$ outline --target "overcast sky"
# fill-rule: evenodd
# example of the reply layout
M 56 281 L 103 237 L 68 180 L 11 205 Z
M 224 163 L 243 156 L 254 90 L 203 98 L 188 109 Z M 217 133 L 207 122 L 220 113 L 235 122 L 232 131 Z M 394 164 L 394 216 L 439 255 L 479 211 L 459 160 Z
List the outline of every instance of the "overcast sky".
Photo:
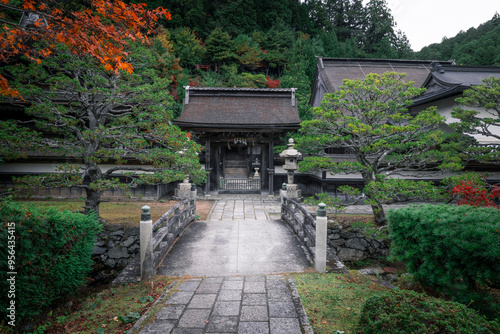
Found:
M 491 19 L 496 12 L 500 13 L 500 0 L 387 0 L 388 5 L 397 24 L 397 29 L 403 31 L 409 39 L 411 46 L 414 51 L 418 51 L 423 47 L 433 43 L 440 43 L 443 37 L 453 37 L 462 30 L 467 31 L 470 27 L 475 27 Z M 369 1 L 364 0 L 365 3 Z

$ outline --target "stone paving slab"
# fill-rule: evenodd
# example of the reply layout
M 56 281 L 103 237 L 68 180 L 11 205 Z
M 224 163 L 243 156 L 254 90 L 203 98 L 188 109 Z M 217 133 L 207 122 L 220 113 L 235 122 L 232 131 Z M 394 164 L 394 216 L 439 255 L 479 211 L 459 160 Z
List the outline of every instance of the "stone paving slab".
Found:
M 285 275 L 257 275 L 230 277 L 213 277 L 189 279 L 178 286 L 177 290 L 168 298 L 160 298 L 162 307 L 151 323 L 146 325 L 140 330 L 134 327 L 129 333 L 149 334 L 154 333 L 170 334 L 179 333 L 218 333 L 308 334 L 313 334 L 312 330 L 292 279 Z M 271 298 L 276 288 L 283 293 L 282 299 L 278 300 Z M 208 287 L 216 293 L 207 294 L 201 287 Z M 191 298 L 184 298 L 180 304 L 179 294 L 186 296 L 190 294 Z M 229 296 L 238 296 L 231 300 L 225 300 Z
M 247 194 L 242 197 L 242 195 L 219 195 L 219 196 L 208 218 L 211 221 L 234 220 L 261 220 L 272 219 L 273 214 L 275 216 L 281 212 L 280 202 L 274 199 L 274 196 L 272 199 L 258 195 L 251 195 Z
M 248 220 L 232 220 L 195 222 L 188 226 L 182 236 L 168 253 L 157 271 L 158 275 L 171 276 L 182 276 L 189 275 L 193 277 L 204 276 L 226 276 L 283 273 L 288 272 L 301 272 L 307 269 L 310 265 L 298 240 L 291 229 L 285 222 L 278 220 Z

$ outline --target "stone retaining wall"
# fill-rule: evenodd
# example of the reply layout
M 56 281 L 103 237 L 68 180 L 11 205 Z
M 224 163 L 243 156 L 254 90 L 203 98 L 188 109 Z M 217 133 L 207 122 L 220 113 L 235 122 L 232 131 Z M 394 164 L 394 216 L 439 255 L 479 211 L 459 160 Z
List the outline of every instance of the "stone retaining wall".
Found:
M 327 244 L 331 249 L 338 256 L 341 261 L 357 261 L 369 259 L 376 259 L 381 257 L 385 257 L 389 255 L 390 240 L 388 239 L 372 238 L 360 232 L 360 228 L 344 227 L 341 225 L 333 223 L 329 223 L 328 228 Z
M 120 225 L 105 225 L 103 231 L 98 234 L 93 253 L 95 264 L 92 275 L 94 280 L 101 281 L 111 279 L 117 276 L 120 271 L 128 265 L 130 261 L 139 253 L 140 249 L 139 227 L 125 228 Z

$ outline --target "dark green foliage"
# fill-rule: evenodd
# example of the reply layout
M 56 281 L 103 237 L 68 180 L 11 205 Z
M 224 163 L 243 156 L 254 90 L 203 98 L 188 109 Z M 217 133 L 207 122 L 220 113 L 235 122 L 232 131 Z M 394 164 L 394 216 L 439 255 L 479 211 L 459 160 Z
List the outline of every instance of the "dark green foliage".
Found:
M 454 59 L 458 65 L 492 65 L 496 66 L 500 65 L 500 16 L 497 12 L 491 20 L 486 22 L 475 28 L 469 28 L 466 32 L 462 31 L 455 36 L 450 38 L 445 38 L 439 43 L 432 44 L 423 48 L 416 55 L 418 59 L 430 59 L 441 60 Z
M 289 26 L 294 26 L 293 18 L 294 14 L 300 6 L 300 1 L 278 0 L 271 1 L 265 0 L 254 0 L 255 8 L 257 12 L 256 19 L 257 17 L 257 25 L 260 29 L 264 30 L 268 30 L 277 22 L 282 22 Z
M 286 88 L 297 88 L 296 95 L 295 94 L 298 104 L 299 114 L 300 120 L 307 120 L 312 118 L 312 114 L 310 110 L 309 102 L 310 94 L 310 82 L 306 74 L 301 62 L 290 64 L 285 68 L 284 74 L 281 78 L 281 87 Z
M 321 54 L 321 56 L 328 57 L 338 57 L 341 55 L 341 51 L 339 42 L 337 37 L 334 31 L 328 32 L 322 31 L 316 36 L 319 37 L 323 44 L 324 50 L 324 54 Z
M 453 302 L 445 301 L 412 291 L 402 290 L 403 291 L 394 290 L 380 295 L 376 295 L 369 298 L 364 305 L 361 314 L 357 332 L 365 334 L 374 333 L 394 334 L 399 333 L 425 334 L 432 333 L 468 333 L 472 334 L 487 333 L 498 333 L 500 329 L 500 321 L 488 321 L 473 310 L 467 308 L 461 304 Z
M 246 35 L 238 35 L 234 40 L 234 47 L 237 59 L 243 68 L 247 68 L 253 70 L 257 69 L 260 65 L 263 55 L 260 48 L 259 44 L 250 37 Z
M 190 28 L 182 27 L 183 28 L 178 28 L 172 31 L 172 39 L 176 48 L 174 50 L 176 57 L 179 57 L 180 65 L 184 67 L 193 67 L 202 62 L 203 57 L 205 50 L 202 44 L 200 39 L 192 32 Z
M 263 63 L 266 76 L 280 77 L 289 59 L 296 56 L 303 59 L 302 49 L 293 50 L 293 46 L 298 38 L 304 35 L 321 40 L 322 47 L 314 49 L 314 56 L 356 58 L 424 59 L 437 60 L 455 59 L 458 64 L 479 65 L 500 65 L 499 41 L 499 19 L 497 15 L 491 20 L 476 28 L 472 28 L 452 38 L 444 38 L 441 44 L 434 44 L 424 48 L 417 54 L 412 51 L 408 40 L 404 32 L 397 29 L 396 23 L 385 0 L 311 0 L 307 1 L 289 0 L 270 1 L 258 0 L 219 1 L 195 0 L 151 0 L 146 2 L 151 9 L 160 5 L 171 10 L 173 20 L 162 22 L 168 28 L 189 27 L 204 43 L 217 27 L 234 39 L 239 35 L 252 36 L 262 49 L 268 51 Z M 216 52 L 209 52 L 204 59 L 207 64 L 217 63 L 228 65 L 239 62 L 244 66 L 239 71 L 254 71 L 261 72 L 259 50 L 252 48 L 251 53 L 242 52 L 236 57 L 223 47 Z M 273 41 L 256 40 L 254 33 L 265 35 Z M 191 69 L 197 54 L 187 58 Z M 276 40 L 288 46 L 284 50 L 278 45 L 272 45 Z M 295 35 L 291 40 L 287 37 L 289 29 Z M 311 77 L 310 64 L 306 64 L 308 69 L 306 73 Z M 182 67 L 186 60 L 181 57 Z M 297 54 L 291 55 L 289 49 Z
M 466 206 L 453 206 L 452 205 L 430 205 L 414 206 L 389 212 L 388 219 L 392 243 L 391 256 L 396 260 L 404 262 L 409 270 L 419 282 L 451 297 L 455 300 L 482 311 L 488 315 L 496 315 L 500 310 L 500 303 L 496 302 L 483 293 L 487 287 L 500 288 L 500 216 L 496 208 L 477 208 Z
M 389 175 L 414 169 L 422 170 L 434 167 L 436 163 L 441 163 L 440 168 L 457 168 L 457 161 L 448 161 L 446 154 L 438 146 L 447 139 L 439 129 L 444 120 L 432 106 L 414 117 L 408 113 L 405 104 L 414 97 L 422 93 L 422 89 L 414 88 L 412 82 L 404 82 L 405 74 L 388 72 L 380 75 L 371 73 L 363 80 L 344 80 L 344 84 L 334 94 L 325 94 L 320 108 L 312 108 L 313 120 L 302 122 L 299 134 L 294 136 L 302 153 L 316 154 L 326 148 L 351 148 L 356 161 L 332 162 L 331 158 L 317 155 L 304 158 L 300 165 L 300 171 L 307 173 L 325 171 L 333 174 L 344 173 L 361 173 L 366 190 L 364 193 L 374 209 L 375 221 L 380 225 L 386 224 L 382 206 L 389 200 L 384 191 L 396 189 L 405 182 L 390 181 Z M 419 184 L 408 183 L 401 192 L 403 201 L 412 194 L 412 189 L 418 188 Z M 396 199 L 400 194 L 396 193 L 390 200 Z M 434 190 L 421 193 L 434 194 Z
M 207 21 L 207 17 L 214 15 L 214 7 L 211 1 L 205 0 L 149 0 L 145 1 L 139 0 L 132 0 L 133 3 L 146 3 L 149 8 L 156 8 L 161 6 L 169 10 L 172 16 L 172 20 L 163 20 L 161 23 L 166 27 L 171 28 L 188 27 L 197 32 L 209 31 Z
M 10 299 L 7 292 L 9 288 L 7 280 L 7 272 L 18 272 L 15 276 L 16 325 L 39 315 L 56 300 L 74 293 L 85 281 L 85 277 L 91 269 L 93 263 L 92 256 L 96 234 L 101 230 L 101 226 L 95 215 L 85 215 L 66 211 L 62 212 L 52 209 L 44 211 L 31 207 L 27 209 L 14 202 L 7 201 L 0 203 L 0 243 L 3 247 L 0 251 L 0 256 L 2 260 L 2 274 L 0 299 L 1 305 L 10 305 Z M 15 268 L 7 268 L 8 252 L 11 248 L 15 253 Z M 15 247 L 7 248 L 9 236 L 15 235 Z M 2 319 L 6 319 L 6 308 L 2 307 L 1 313 Z M 9 233 L 9 223 L 15 223 L 15 229 Z
M 289 62 L 290 58 L 293 57 L 293 46 L 295 43 L 295 35 L 291 28 L 281 22 L 274 25 L 267 34 L 267 37 L 263 43 L 263 47 L 267 52 L 264 56 L 264 63 L 266 67 L 266 75 L 269 75 L 269 70 L 274 68 L 274 72 L 281 76 L 285 65 Z
M 257 9 L 254 4 L 254 0 L 224 0 L 220 1 L 220 5 L 216 5 L 217 7 L 215 12 L 216 24 L 217 27 L 223 27 L 225 31 L 234 36 L 239 34 L 243 34 L 251 32 L 257 29 L 257 25 L 256 21 L 258 16 Z
M 386 43 L 389 43 L 388 45 L 390 49 L 390 44 L 389 39 L 394 35 L 394 30 L 395 22 L 388 8 L 385 0 L 370 0 L 366 7 L 367 22 L 365 24 L 366 29 L 363 37 L 365 41 L 365 47 L 368 53 L 378 53 L 380 47 L 384 47 Z
M 318 39 L 310 39 L 308 35 L 303 35 L 298 37 L 295 43 L 295 49 L 292 58 L 289 59 L 289 63 L 285 67 L 283 74 L 280 79 L 282 88 L 296 88 L 296 97 L 298 104 L 299 116 L 302 120 L 311 119 L 312 115 L 310 110 L 309 101 L 311 90 L 311 83 L 313 80 L 314 71 L 316 64 L 315 54 L 319 54 L 322 49 L 321 41 Z
M 163 22 L 164 26 L 171 29 L 175 54 L 183 68 L 188 69 L 192 75 L 199 75 L 195 70 L 195 64 L 213 65 L 217 63 L 219 69 L 224 65 L 233 68 L 234 64 L 238 66 L 236 75 L 249 71 L 279 79 L 290 64 L 296 68 L 298 61 L 312 83 L 316 62 L 316 56 L 350 58 L 413 58 L 413 54 L 404 32 L 395 30 L 395 22 L 385 0 L 374 0 L 365 3 L 360 0 L 313 0 L 309 1 L 287 0 L 268 1 L 260 0 L 217 1 L 195 0 L 147 0 L 148 7 L 162 6 L 171 10 L 172 20 Z M 223 75 L 223 86 L 230 86 L 238 81 L 233 72 L 225 70 L 230 76 Z M 311 114 L 303 107 L 301 113 L 309 118 Z M 196 44 L 197 37 L 201 43 Z
M 236 54 L 234 52 L 234 48 L 233 41 L 231 37 L 228 33 L 224 31 L 219 28 L 215 28 L 208 37 L 205 42 L 206 57 L 209 62 L 215 62 L 219 64 L 224 64 L 236 58 Z

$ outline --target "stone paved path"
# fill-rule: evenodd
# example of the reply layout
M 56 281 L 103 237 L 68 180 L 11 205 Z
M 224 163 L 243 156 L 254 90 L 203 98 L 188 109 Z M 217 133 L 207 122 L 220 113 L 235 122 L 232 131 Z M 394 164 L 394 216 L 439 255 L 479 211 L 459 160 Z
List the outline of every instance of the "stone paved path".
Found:
M 259 220 L 280 219 L 281 206 L 279 201 L 258 195 L 249 195 L 245 196 L 239 195 L 227 195 L 223 196 L 219 195 L 219 199 L 215 204 L 208 219 L 212 221 L 231 220 Z
M 218 197 L 206 222 L 196 222 L 190 225 L 168 254 L 163 263 L 157 271 L 158 275 L 196 277 L 184 281 L 168 299 L 159 301 L 163 306 L 152 322 L 141 329 L 140 334 L 159 333 L 213 333 L 290 334 L 313 333 L 292 279 L 287 273 L 304 271 L 309 265 L 300 245 L 289 227 L 279 220 L 280 203 L 276 200 L 258 195 L 227 195 Z M 146 314 L 131 331 L 137 333 Z
M 144 327 L 140 334 L 159 333 L 243 333 L 254 334 L 264 333 L 279 334 L 290 334 L 313 333 L 302 305 L 293 281 L 282 275 L 257 275 L 251 276 L 195 278 L 183 282 L 167 300 L 162 302 L 165 306 L 156 314 L 156 321 Z

